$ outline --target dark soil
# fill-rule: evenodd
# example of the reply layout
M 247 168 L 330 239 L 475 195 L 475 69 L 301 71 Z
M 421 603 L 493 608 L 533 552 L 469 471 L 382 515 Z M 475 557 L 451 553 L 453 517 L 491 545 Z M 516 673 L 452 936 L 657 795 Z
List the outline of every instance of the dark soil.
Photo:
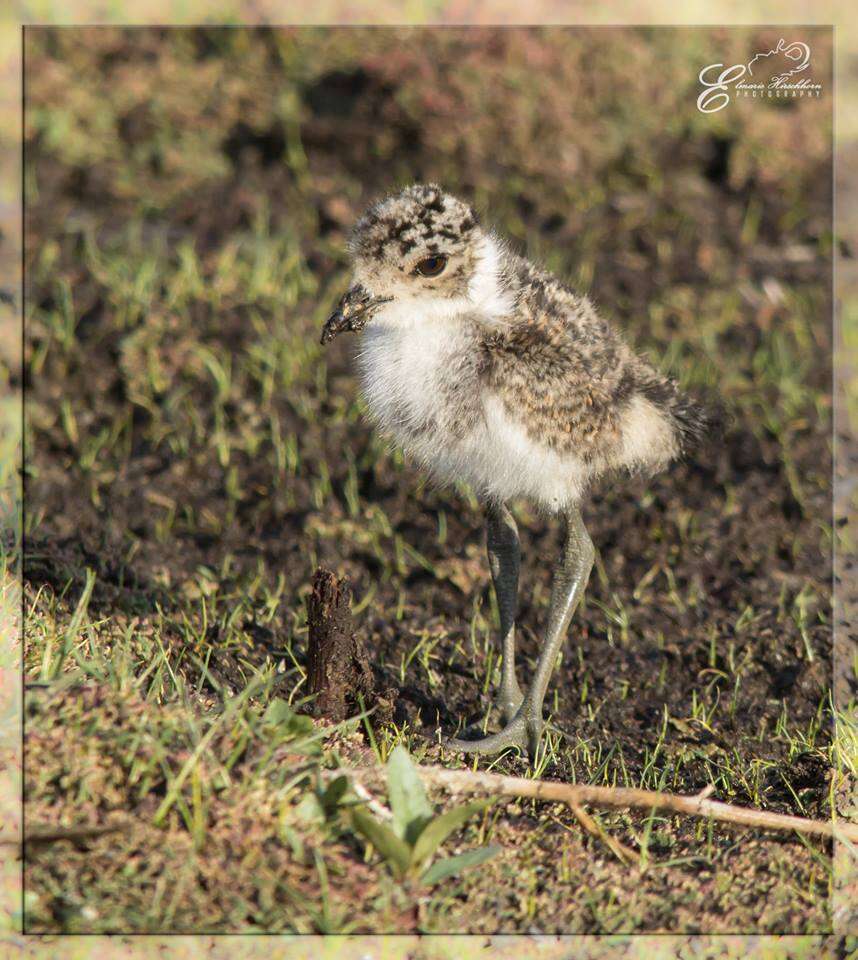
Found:
M 376 737 L 394 728 L 430 738 L 483 720 L 494 690 L 486 683 L 486 630 L 495 631 L 480 513 L 466 492 L 433 489 L 373 437 L 357 406 L 349 336 L 322 352 L 315 345 L 328 307 L 342 288 L 345 231 L 366 200 L 404 180 L 434 177 L 476 201 L 504 234 L 579 282 L 640 348 L 665 361 L 693 392 L 720 394 L 732 418 L 722 440 L 651 481 L 618 479 L 595 490 L 584 515 L 599 557 L 545 705 L 561 737 L 540 774 L 546 778 L 614 781 L 694 793 L 714 781 L 719 799 L 822 818 L 829 814 L 830 548 L 830 117 L 817 103 L 774 108 L 739 104 L 715 126 L 665 96 L 636 122 L 613 98 L 634 72 L 606 35 L 560 39 L 539 31 L 451 31 L 424 50 L 410 35 L 395 42 L 319 35 L 303 50 L 298 34 L 250 31 L 245 43 L 212 32 L 179 38 L 153 31 L 67 36 L 28 33 L 27 211 L 27 533 L 25 571 L 29 598 L 63 594 L 58 610 L 71 614 L 89 568 L 97 573 L 88 616 L 143 624 L 159 619 L 168 651 L 187 643 L 178 623 L 199 620 L 201 595 L 222 598 L 205 636 L 211 675 L 238 691 L 255 665 L 282 661 L 285 694 L 306 665 L 305 600 L 317 565 L 350 577 L 357 603 L 374 591 L 355 619 L 382 701 L 373 722 Z M 522 504 L 517 506 L 523 549 L 519 638 L 522 664 L 533 666 L 546 609 L 558 529 Z M 507 111 L 448 63 L 507 63 L 510 71 L 551 70 L 566 57 L 578 64 L 556 82 L 579 84 L 572 110 L 556 90 Z M 236 240 L 294 265 L 231 291 L 224 253 Z M 697 823 L 675 820 L 650 855 L 689 856 L 700 843 Z M 824 897 L 812 904 L 793 909 L 795 932 L 826 927 Z M 631 57 L 641 62 L 666 40 L 631 31 Z M 71 102 L 62 90 L 85 68 L 94 90 Z M 182 266 L 182 244 L 191 244 L 202 286 Z M 64 290 L 71 293 L 74 324 L 63 347 Z M 540 123 L 552 131 L 547 148 L 525 150 Z M 403 663 L 418 642 L 432 646 L 426 665 Z M 671 929 L 667 916 L 634 919 L 635 929 Z M 705 914 L 704 929 L 736 929 L 728 915 Z M 556 171 L 563 142 L 576 144 L 570 170 Z M 665 69 L 691 84 L 694 71 L 674 58 Z M 231 370 L 228 386 L 219 387 L 210 356 Z M 522 774 L 525 759 L 507 756 L 496 768 Z M 263 615 L 262 590 L 278 592 L 272 616 Z M 53 125 L 63 110 L 73 118 L 60 140 Z M 569 931 L 602 930 L 598 921 L 575 920 Z M 475 118 L 451 130 L 449 109 Z M 761 866 L 774 857 L 775 840 L 757 851 Z M 796 872 L 813 869 L 796 842 Z M 668 871 L 647 882 L 677 890 Z M 729 44 L 752 47 L 759 37 L 746 33 Z M 273 390 L 264 387 L 267 358 L 273 358 Z M 250 62 L 262 63 L 272 78 L 262 83 Z M 193 684 L 200 674 L 187 658 L 181 664 Z M 718 828 L 724 851 L 736 833 Z M 645 822 L 633 814 L 625 840 Z M 278 108 L 284 90 L 296 105 Z M 533 829 L 527 813 L 514 829 Z

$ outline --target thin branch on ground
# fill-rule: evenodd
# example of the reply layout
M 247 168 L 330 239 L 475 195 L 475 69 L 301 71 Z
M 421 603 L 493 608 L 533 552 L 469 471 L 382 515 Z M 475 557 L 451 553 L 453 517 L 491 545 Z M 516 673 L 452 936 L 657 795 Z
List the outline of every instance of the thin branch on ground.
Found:
M 27 844 L 47 844 L 62 841 L 69 841 L 76 842 L 99 837 L 106 834 L 127 830 L 130 826 L 130 820 L 101 825 L 81 825 L 68 827 L 54 826 L 49 825 L 28 827 L 23 835 L 15 836 L 0 836 L 0 846 L 13 846 L 20 847 L 23 842 Z
M 456 792 L 473 792 L 544 800 L 572 804 L 617 808 L 633 807 L 707 818 L 745 826 L 830 837 L 836 834 L 858 841 L 858 824 L 814 820 L 738 806 L 708 799 L 708 789 L 692 797 L 640 789 L 563 783 L 528 779 L 468 770 L 454 770 L 431 766 L 417 766 L 418 772 L 425 782 Z
M 639 853 L 619 841 L 606 832 L 589 814 L 583 807 L 576 803 L 569 802 L 569 808 L 583 830 L 606 845 L 621 863 L 641 866 L 641 857 Z M 567 829 L 566 824 L 560 824 Z
M 529 779 L 462 769 L 449 769 L 437 766 L 417 765 L 417 771 L 427 785 L 444 788 L 452 793 L 476 793 L 556 802 L 568 805 L 584 828 L 591 831 L 581 820 L 576 809 L 586 805 L 605 808 L 634 808 L 708 818 L 741 826 L 790 832 L 858 841 L 858 825 L 841 821 L 821 821 L 739 806 L 709 799 L 710 787 L 695 795 L 688 796 L 630 788 L 575 784 Z M 369 773 L 368 769 L 351 767 L 338 769 L 337 774 L 346 774 L 353 780 Z
M 356 796 L 365 803 L 367 807 L 371 810 L 381 819 L 385 821 L 389 821 L 393 819 L 393 815 L 390 809 L 383 804 L 373 798 L 369 792 L 363 785 L 352 778 L 351 783 L 352 788 Z

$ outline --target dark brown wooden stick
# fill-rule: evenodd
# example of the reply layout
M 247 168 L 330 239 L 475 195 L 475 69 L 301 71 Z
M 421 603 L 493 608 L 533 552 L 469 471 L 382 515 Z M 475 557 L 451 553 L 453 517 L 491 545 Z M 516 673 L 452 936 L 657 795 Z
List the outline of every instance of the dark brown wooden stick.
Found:
M 320 568 L 315 571 L 312 591 L 307 600 L 308 626 L 307 690 L 315 698 L 313 707 L 315 715 L 335 723 L 341 722 L 354 712 L 360 692 L 366 697 L 372 686 L 372 674 L 366 654 L 354 631 L 350 606 L 351 592 L 347 579 L 340 580 L 330 571 Z
M 82 825 L 69 827 L 49 826 L 40 826 L 28 827 L 26 833 L 23 837 L 14 837 L 0 836 L 0 846 L 21 846 L 22 841 L 28 845 L 35 844 L 47 844 L 66 840 L 76 842 L 126 830 L 130 825 L 128 821 L 118 823 L 99 825 Z

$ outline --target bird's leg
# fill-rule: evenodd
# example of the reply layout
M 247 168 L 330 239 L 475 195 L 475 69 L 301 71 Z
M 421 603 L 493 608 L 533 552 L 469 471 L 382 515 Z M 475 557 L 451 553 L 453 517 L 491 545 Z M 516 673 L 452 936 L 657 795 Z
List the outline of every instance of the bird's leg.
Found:
M 498 704 L 504 723 L 508 723 L 515 715 L 524 699 L 517 680 L 515 668 L 515 620 L 517 603 L 520 561 L 520 543 L 516 523 L 508 508 L 504 504 L 492 505 L 487 509 L 487 552 L 498 605 L 502 643 L 502 670 Z
M 558 654 L 562 648 L 570 621 L 584 593 L 594 561 L 594 547 L 584 525 L 580 510 L 574 508 L 567 513 L 565 538 L 562 553 L 555 571 L 547 629 L 532 682 L 518 715 L 524 718 L 528 736 L 527 747 L 532 758 L 535 754 L 543 728 L 542 705 Z
M 543 728 L 542 707 L 549 680 L 572 616 L 583 594 L 594 560 L 594 549 L 578 508 L 567 512 L 567 526 L 562 553 L 555 571 L 547 628 L 534 677 L 529 689 L 513 719 L 498 733 L 476 741 L 453 740 L 446 743 L 450 749 L 478 753 L 496 753 L 513 745 L 526 750 L 534 758 Z

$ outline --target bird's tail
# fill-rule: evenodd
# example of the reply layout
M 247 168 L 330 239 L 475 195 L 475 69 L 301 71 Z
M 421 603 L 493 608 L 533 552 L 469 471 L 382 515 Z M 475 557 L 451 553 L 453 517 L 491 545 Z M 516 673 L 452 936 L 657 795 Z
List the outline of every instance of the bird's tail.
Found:
M 727 429 L 729 417 L 723 403 L 715 397 L 697 398 L 683 392 L 674 381 L 648 370 L 647 375 L 638 385 L 639 391 L 659 409 L 673 430 L 679 457 L 687 456 L 707 443 L 719 439 Z
M 728 416 L 723 403 L 718 399 L 709 397 L 704 399 L 692 397 L 677 390 L 676 398 L 669 408 L 670 417 L 676 434 L 680 456 L 686 456 L 707 443 L 721 439 L 727 426 Z

